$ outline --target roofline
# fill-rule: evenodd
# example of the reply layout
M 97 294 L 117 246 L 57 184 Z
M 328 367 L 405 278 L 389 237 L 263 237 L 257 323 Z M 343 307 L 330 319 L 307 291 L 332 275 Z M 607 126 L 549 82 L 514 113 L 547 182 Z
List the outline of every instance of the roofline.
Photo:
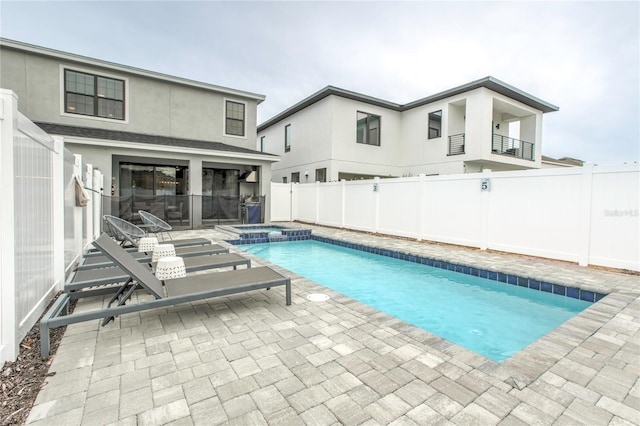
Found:
M 258 105 L 265 100 L 266 96 L 261 94 L 240 90 L 230 88 L 179 77 L 134 67 L 115 63 L 84 56 L 26 43 L 0 37 L 0 47 L 4 47 L 36 54 L 103 68 L 109 68 L 109 69 L 150 78 L 199 88 L 218 92 L 229 95 L 247 98 L 256 100 Z
M 398 104 L 329 85 L 259 125 L 256 130 L 259 132 L 278 122 L 319 101 L 328 96 L 333 95 L 382 107 L 401 112 L 464 93 L 483 87 L 518 101 L 545 113 L 558 111 L 559 107 L 544 101 L 493 77 L 489 76 L 406 104 Z

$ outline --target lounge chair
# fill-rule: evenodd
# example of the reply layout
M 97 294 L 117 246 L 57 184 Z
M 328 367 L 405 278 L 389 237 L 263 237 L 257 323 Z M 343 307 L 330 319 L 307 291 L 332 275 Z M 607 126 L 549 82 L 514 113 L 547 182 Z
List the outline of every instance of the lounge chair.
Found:
M 79 270 L 73 273 L 70 279 L 65 283 L 64 292 L 73 292 L 91 287 L 102 286 L 125 282 L 131 278 L 128 274 L 119 267 L 112 263 L 113 267 L 109 267 Z M 234 253 L 224 253 L 224 254 L 189 257 L 183 259 L 186 271 L 191 272 L 228 267 L 236 268 L 243 265 L 247 268 L 251 267 L 251 260 Z M 153 272 L 155 271 L 155 264 L 143 264 Z M 98 292 L 104 294 L 110 292 L 107 290 Z M 111 292 L 114 290 L 111 286 Z
M 98 319 L 107 320 L 115 316 L 200 300 L 285 285 L 285 305 L 291 305 L 291 280 L 268 267 L 261 267 L 221 272 L 214 272 L 167 280 L 163 283 L 154 276 L 149 269 L 132 258 L 113 240 L 107 234 L 103 234 L 93 243 L 107 256 L 133 279 L 135 283 L 129 283 L 123 286 L 117 295 L 117 305 L 89 311 L 68 314 L 69 303 L 73 294 L 63 293 L 54 303 L 40 321 L 41 351 L 42 357 L 48 357 L 50 348 L 49 329 L 75 323 Z M 125 305 L 136 289 L 144 290 L 153 296 L 155 300 L 147 301 Z
M 179 247 L 175 249 L 177 256 L 185 258 L 196 256 L 215 255 L 229 252 L 228 249 L 216 244 L 210 244 L 212 245 L 203 246 Z M 110 267 L 114 266 L 114 263 L 106 256 L 103 254 L 101 255 L 85 256 L 84 261 L 75 269 L 79 271 L 91 269 Z M 149 263 L 152 258 L 152 253 L 142 252 L 125 252 L 127 253 L 139 262 L 144 263 Z
M 104 215 L 104 220 L 111 234 L 116 240 L 120 241 L 123 247 L 130 243 L 133 247 L 137 247 L 137 240 L 147 235 L 144 229 L 123 219 L 109 215 Z M 140 216 L 145 224 L 144 226 L 149 232 L 158 233 L 159 225 L 149 222 L 152 217 L 168 226 L 168 230 L 172 229 L 170 225 L 147 212 L 140 211 Z M 204 238 L 190 238 L 186 239 L 178 239 L 171 242 L 175 247 L 179 247 L 197 245 L 206 245 L 211 244 L 211 240 Z

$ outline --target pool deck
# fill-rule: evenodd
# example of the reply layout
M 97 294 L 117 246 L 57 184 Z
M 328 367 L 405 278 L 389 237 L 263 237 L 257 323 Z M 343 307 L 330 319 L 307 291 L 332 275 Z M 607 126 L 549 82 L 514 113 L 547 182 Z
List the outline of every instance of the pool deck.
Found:
M 104 328 L 97 320 L 69 326 L 54 358 L 46 381 L 29 416 L 28 424 L 95 425 L 99 424 L 146 425 L 172 424 L 299 425 L 424 425 L 428 424 L 479 425 L 637 425 L 640 421 L 640 277 L 542 259 L 535 259 L 287 222 L 286 226 L 311 228 L 316 235 L 405 252 L 461 264 L 601 292 L 609 295 L 506 361 L 494 362 L 292 273 L 292 306 L 286 306 L 282 287 L 121 316 Z M 173 233 L 178 237 L 202 236 L 218 241 L 225 236 L 212 229 Z M 104 304 L 101 297 L 78 302 L 77 311 Z M 315 292 L 331 296 L 326 302 L 309 301 L 306 296 Z M 254 266 L 267 263 L 249 254 Z M 230 246 L 237 253 L 242 247 Z

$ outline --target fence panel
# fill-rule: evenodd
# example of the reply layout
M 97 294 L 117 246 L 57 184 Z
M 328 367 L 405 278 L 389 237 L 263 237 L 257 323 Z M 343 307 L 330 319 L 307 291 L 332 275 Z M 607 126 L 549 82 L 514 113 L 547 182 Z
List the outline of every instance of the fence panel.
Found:
M 272 200 L 270 204 L 271 212 L 271 221 L 292 221 L 292 198 L 291 193 L 292 189 L 290 183 L 271 183 L 271 196 Z
M 640 217 L 639 213 L 640 197 L 640 180 L 638 172 L 631 167 L 624 168 L 602 167 L 595 168 L 593 175 L 590 226 L 589 263 L 633 270 L 637 270 L 640 259 Z
M 298 197 L 274 191 L 273 203 L 280 203 L 280 197 L 292 201 L 292 220 L 296 220 L 346 228 L 510 252 L 576 262 L 582 265 L 591 264 L 640 271 L 640 166 L 632 164 L 608 167 L 588 165 L 583 167 L 501 172 L 441 176 L 296 185 Z
M 384 179 L 379 181 L 378 193 L 379 199 L 378 203 L 379 207 L 378 231 L 382 233 L 408 237 L 419 238 L 420 225 L 419 227 L 420 214 L 422 207 L 422 198 L 417 194 L 420 194 L 421 181 L 417 178 L 403 179 Z
M 374 180 L 369 180 L 365 181 L 359 181 L 345 182 L 344 228 L 374 232 L 377 226 L 376 219 L 377 215 L 376 202 L 376 194 L 373 190 Z
M 497 172 L 491 174 L 491 183 L 488 231 L 488 247 L 496 250 L 533 255 L 577 262 L 579 256 L 580 232 L 581 184 L 582 178 L 581 169 L 555 169 L 549 170 L 514 172 Z
M 481 213 L 482 199 L 480 188 L 480 181 L 483 175 L 476 174 L 474 175 L 453 175 L 426 177 L 421 194 L 423 201 L 422 224 L 422 238 L 428 240 L 477 247 L 481 247 L 482 233 L 482 217 Z
M 318 216 L 318 222 L 330 226 L 334 226 L 338 227 L 342 225 L 342 210 L 343 184 L 340 182 L 333 182 L 317 186 L 318 194 L 318 204 L 323 207 L 319 209 Z

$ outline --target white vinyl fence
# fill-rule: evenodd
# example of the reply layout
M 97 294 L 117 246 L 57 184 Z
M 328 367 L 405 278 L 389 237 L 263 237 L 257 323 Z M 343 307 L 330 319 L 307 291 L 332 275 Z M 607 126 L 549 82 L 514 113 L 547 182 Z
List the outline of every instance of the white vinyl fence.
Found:
M 640 271 L 640 168 L 638 164 L 611 166 L 596 166 L 588 164 L 583 167 L 501 172 L 486 171 L 476 174 L 450 175 L 303 184 L 288 184 L 272 183 L 271 217 L 273 221 L 297 220 L 310 223 L 412 238 L 543 257 L 574 262 L 580 265 L 596 265 Z
M 64 150 L 63 139 L 50 137 L 17 110 L 18 100 L 13 92 L 0 88 L 0 175 L 3 183 L 0 221 L 0 365 L 6 361 L 14 361 L 19 352 L 19 344 L 36 322 L 48 303 L 63 286 L 66 271 L 70 269 L 89 240 L 95 236 L 94 223 L 95 211 L 101 209 L 99 194 L 89 191 L 90 199 L 88 207 L 76 207 L 76 189 L 73 175 L 82 172 L 81 159 Z M 96 180 L 102 187 L 102 175 L 91 170 L 92 180 L 88 183 L 90 189 Z M 83 225 L 92 232 L 89 238 L 83 235 Z

